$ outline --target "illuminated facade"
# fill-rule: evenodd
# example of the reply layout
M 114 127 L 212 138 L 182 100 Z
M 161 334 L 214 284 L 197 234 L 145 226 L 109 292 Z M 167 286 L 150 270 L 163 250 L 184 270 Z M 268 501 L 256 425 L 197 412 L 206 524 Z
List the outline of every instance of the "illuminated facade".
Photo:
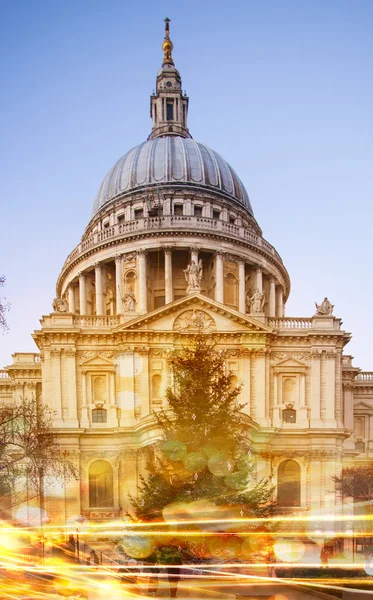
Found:
M 279 506 L 290 511 L 333 510 L 339 500 L 332 491 L 332 477 L 339 474 L 344 463 L 371 458 L 373 450 L 373 373 L 361 373 L 342 352 L 351 336 L 341 329 L 341 320 L 333 315 L 330 305 L 322 303 L 314 315 L 306 318 L 285 317 L 285 305 L 290 292 L 290 279 L 279 253 L 263 237 L 243 184 L 231 166 L 220 155 L 191 138 L 188 126 L 188 97 L 183 93 L 180 75 L 174 65 L 167 21 L 163 64 L 157 75 L 156 90 L 150 101 L 152 129 L 149 139 L 125 154 L 105 177 L 95 200 L 92 217 L 77 247 L 68 255 L 57 282 L 57 294 L 51 315 L 42 316 L 40 328 L 32 334 L 41 354 L 15 354 L 13 364 L 0 373 L 0 398 L 4 404 L 35 395 L 55 411 L 55 424 L 62 445 L 80 468 L 81 482 L 69 484 L 62 495 L 46 491 L 46 506 L 51 519 L 59 520 L 82 514 L 93 520 L 116 518 L 128 507 L 128 493 L 135 491 L 139 473 L 144 467 L 147 447 L 158 438 L 153 412 L 165 406 L 165 389 L 173 383 L 167 357 L 201 326 L 227 353 L 227 367 L 243 385 L 240 400 L 246 403 L 248 431 L 257 453 L 257 478 L 271 475 L 277 486 Z

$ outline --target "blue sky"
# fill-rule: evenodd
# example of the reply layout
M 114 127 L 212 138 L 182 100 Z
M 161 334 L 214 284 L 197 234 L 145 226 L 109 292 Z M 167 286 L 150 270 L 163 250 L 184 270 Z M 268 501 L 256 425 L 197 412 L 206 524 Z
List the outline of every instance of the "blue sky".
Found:
M 1 93 L 0 98 L 1 205 L 0 272 L 8 276 L 5 293 L 12 306 L 9 316 L 10 333 L 0 337 L 0 365 L 10 364 L 12 352 L 35 350 L 30 333 L 39 326 L 39 317 L 50 312 L 57 277 L 67 255 L 77 245 L 90 217 L 92 204 L 101 181 L 116 160 L 130 148 L 145 140 L 150 130 L 149 99 L 162 58 L 163 18 L 170 17 L 175 61 L 190 99 L 189 124 L 193 137 L 218 151 L 230 162 L 246 185 L 256 216 L 266 238 L 278 249 L 291 276 L 292 289 L 286 310 L 287 316 L 312 316 L 315 302 L 327 295 L 335 306 L 335 313 L 354 337 L 345 350 L 355 356 L 355 365 L 373 371 L 371 301 L 373 294 L 372 261 L 373 131 L 373 43 L 371 33 L 373 5 L 372 1 L 308 0 L 215 2 L 142 2 L 79 0 L 65 2 L 4 0 L 0 4 Z

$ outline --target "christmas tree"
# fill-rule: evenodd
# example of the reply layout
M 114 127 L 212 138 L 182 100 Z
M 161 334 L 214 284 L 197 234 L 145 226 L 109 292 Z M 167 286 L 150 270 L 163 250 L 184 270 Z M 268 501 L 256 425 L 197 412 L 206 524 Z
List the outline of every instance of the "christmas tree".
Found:
M 242 411 L 245 405 L 240 402 L 241 386 L 234 385 L 235 378 L 226 368 L 226 359 L 224 351 L 218 351 L 208 335 L 200 333 L 194 336 L 190 345 L 173 353 L 170 360 L 173 376 L 173 386 L 167 389 L 166 395 L 169 409 L 158 412 L 156 416 L 163 438 L 149 462 L 146 475 L 141 477 L 137 497 L 131 500 L 137 520 L 144 522 L 180 523 L 176 529 L 184 531 L 184 547 L 186 541 L 185 532 L 198 530 L 202 533 L 189 539 L 189 549 L 199 546 L 199 554 L 215 555 L 221 543 L 218 533 L 225 535 L 224 547 L 233 555 L 241 553 L 246 543 L 246 554 L 252 553 L 255 545 L 253 537 L 247 537 L 241 532 L 253 531 L 258 524 L 249 526 L 245 518 L 258 517 L 265 519 L 271 512 L 273 507 L 271 500 L 273 489 L 268 480 L 255 481 L 255 462 L 248 436 L 249 419 Z

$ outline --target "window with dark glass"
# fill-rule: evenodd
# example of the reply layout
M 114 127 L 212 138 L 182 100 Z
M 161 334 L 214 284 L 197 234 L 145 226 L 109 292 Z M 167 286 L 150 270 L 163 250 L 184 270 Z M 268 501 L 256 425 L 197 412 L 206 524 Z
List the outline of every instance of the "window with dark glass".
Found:
M 365 452 L 365 443 L 361 440 L 359 440 L 355 442 L 355 450 L 357 450 L 359 452 Z
M 120 223 L 124 221 L 124 214 L 119 214 L 121 215 L 118 215 L 117 219 L 118 223 Z
M 99 408 L 97 409 L 93 409 L 92 412 L 92 422 L 95 423 L 106 423 L 107 421 L 107 413 L 106 409 Z
M 167 102 L 166 106 L 166 110 L 167 120 L 169 121 L 174 119 L 174 113 L 173 106 L 173 102 Z
M 155 309 L 159 308 L 163 306 L 165 306 L 165 296 L 156 296 L 154 299 L 154 307 Z
M 213 210 L 213 219 L 218 220 L 220 219 L 220 212 L 216 210 Z
M 229 219 L 229 223 L 231 224 L 235 224 L 235 217 L 230 216 Z
M 178 204 L 174 205 L 174 215 L 178 215 L 179 216 L 183 215 L 183 205 L 181 204 Z
M 202 217 L 202 206 L 194 206 L 194 216 L 201 217 Z
M 285 423 L 296 423 L 296 410 L 295 410 L 292 408 L 288 407 L 282 411 L 282 421 Z
M 138 219 L 143 217 L 143 209 L 141 208 L 139 209 L 135 209 L 134 214 L 135 219 Z

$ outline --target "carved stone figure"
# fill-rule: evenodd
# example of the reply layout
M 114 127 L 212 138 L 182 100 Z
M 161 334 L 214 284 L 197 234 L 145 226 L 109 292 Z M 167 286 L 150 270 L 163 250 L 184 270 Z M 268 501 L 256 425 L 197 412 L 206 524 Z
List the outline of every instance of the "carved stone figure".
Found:
M 209 333 L 216 330 L 216 325 L 214 321 L 211 316 L 207 313 L 203 311 L 193 309 L 195 310 L 190 310 L 183 313 L 176 318 L 174 322 L 173 329 L 177 331 L 184 332 L 188 332 L 193 331 L 198 332 Z
M 258 288 L 257 288 L 253 295 L 249 297 L 250 309 L 250 313 L 253 314 L 258 313 L 262 313 L 264 308 L 265 298 L 265 294 L 264 292 L 260 292 Z
M 62 313 L 68 312 L 68 306 L 65 300 L 64 300 L 60 298 L 55 298 L 53 301 L 52 305 L 54 313 L 55 312 L 64 312 Z
M 326 296 L 322 302 L 319 306 L 315 301 L 316 310 L 316 314 L 321 315 L 332 315 L 334 307 L 330 302 Z
M 201 291 L 200 290 L 200 286 L 202 278 L 203 271 L 203 267 L 202 260 L 199 261 L 197 265 L 193 259 L 190 264 L 183 270 L 187 284 L 188 284 L 187 289 L 187 294 Z
M 125 295 L 123 299 L 123 306 L 124 312 L 132 312 L 136 310 L 136 298 L 134 293 L 132 289 L 130 288 L 128 292 Z

